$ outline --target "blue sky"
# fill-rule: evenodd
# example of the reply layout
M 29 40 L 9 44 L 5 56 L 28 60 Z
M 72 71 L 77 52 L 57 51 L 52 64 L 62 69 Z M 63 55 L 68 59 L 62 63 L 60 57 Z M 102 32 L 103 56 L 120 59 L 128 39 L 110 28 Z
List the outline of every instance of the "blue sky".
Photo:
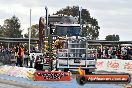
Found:
M 83 8 L 88 9 L 92 17 L 96 18 L 101 28 L 100 30 L 100 34 L 99 39 L 104 40 L 107 35 L 112 34 L 117 34 L 119 35 L 121 40 L 126 40 L 131 41 L 132 33 L 132 28 L 131 24 L 132 18 L 132 0 L 0 0 L 0 25 L 3 25 L 3 21 L 8 18 L 10 18 L 14 15 L 15 15 L 20 19 L 21 25 L 21 29 L 24 29 L 24 34 L 26 31 L 26 30 L 29 26 L 29 15 L 30 7 L 32 10 L 32 24 L 37 24 L 40 16 L 45 16 L 45 7 L 46 5 L 49 9 L 49 13 L 51 14 L 54 13 L 58 10 L 67 6 L 70 6 L 77 5 Z

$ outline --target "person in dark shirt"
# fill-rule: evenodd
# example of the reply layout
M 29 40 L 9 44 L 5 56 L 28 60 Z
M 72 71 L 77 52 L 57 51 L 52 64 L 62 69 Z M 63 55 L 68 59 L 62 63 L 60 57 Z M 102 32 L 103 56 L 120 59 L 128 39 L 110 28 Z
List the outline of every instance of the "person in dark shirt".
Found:
M 106 59 L 107 58 L 109 57 L 108 52 L 109 49 L 107 47 L 105 50 Z
M 121 59 L 121 50 L 119 49 L 117 49 L 116 52 L 117 59 Z

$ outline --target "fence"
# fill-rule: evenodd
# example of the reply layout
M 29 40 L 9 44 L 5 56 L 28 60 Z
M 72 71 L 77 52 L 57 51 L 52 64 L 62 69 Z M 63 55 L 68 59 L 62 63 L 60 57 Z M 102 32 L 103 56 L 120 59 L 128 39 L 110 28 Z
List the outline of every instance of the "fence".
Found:
M 98 59 L 97 62 L 96 66 L 97 70 L 98 71 L 102 71 L 115 72 L 119 72 L 128 73 L 132 73 L 132 60 L 128 60 L 114 59 Z

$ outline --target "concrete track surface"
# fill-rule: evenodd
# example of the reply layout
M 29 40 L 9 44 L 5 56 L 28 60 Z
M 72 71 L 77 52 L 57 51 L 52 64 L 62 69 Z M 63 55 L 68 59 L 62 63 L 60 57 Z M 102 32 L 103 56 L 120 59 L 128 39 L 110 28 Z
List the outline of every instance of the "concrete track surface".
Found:
M 13 86 L 15 85 L 10 85 L 2 83 L 0 83 L 0 88 L 21 88 L 23 87 Z
M 124 86 L 127 86 L 125 85 L 127 84 L 90 84 L 86 84 L 82 86 L 78 85 L 75 78 L 75 75 L 73 75 L 73 79 L 70 81 L 64 82 L 52 81 L 54 82 L 48 81 L 36 81 L 30 80 L 23 78 L 19 78 L 6 75 L 4 75 L 0 74 L 0 81 L 1 85 L 0 83 L 0 88 L 128 88 Z M 129 85 L 132 84 L 132 83 L 128 84 L 127 85 Z
M 19 80 L 17 81 L 11 80 L 7 80 L 6 78 L 4 79 L 0 79 L 0 88 L 47 88 L 45 87 L 39 86 L 25 83 L 20 82 Z

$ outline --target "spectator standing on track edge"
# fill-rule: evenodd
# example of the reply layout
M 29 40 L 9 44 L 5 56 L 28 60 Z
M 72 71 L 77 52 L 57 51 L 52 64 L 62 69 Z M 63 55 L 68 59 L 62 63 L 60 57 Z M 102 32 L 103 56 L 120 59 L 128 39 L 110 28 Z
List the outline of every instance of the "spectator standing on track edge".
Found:
M 24 53 L 23 54 L 24 51 L 23 46 L 18 43 L 15 51 L 16 53 L 17 60 L 16 65 L 16 66 L 20 65 L 20 67 L 23 67 L 22 63 L 23 63 L 22 59 L 23 61 L 23 57 Z

